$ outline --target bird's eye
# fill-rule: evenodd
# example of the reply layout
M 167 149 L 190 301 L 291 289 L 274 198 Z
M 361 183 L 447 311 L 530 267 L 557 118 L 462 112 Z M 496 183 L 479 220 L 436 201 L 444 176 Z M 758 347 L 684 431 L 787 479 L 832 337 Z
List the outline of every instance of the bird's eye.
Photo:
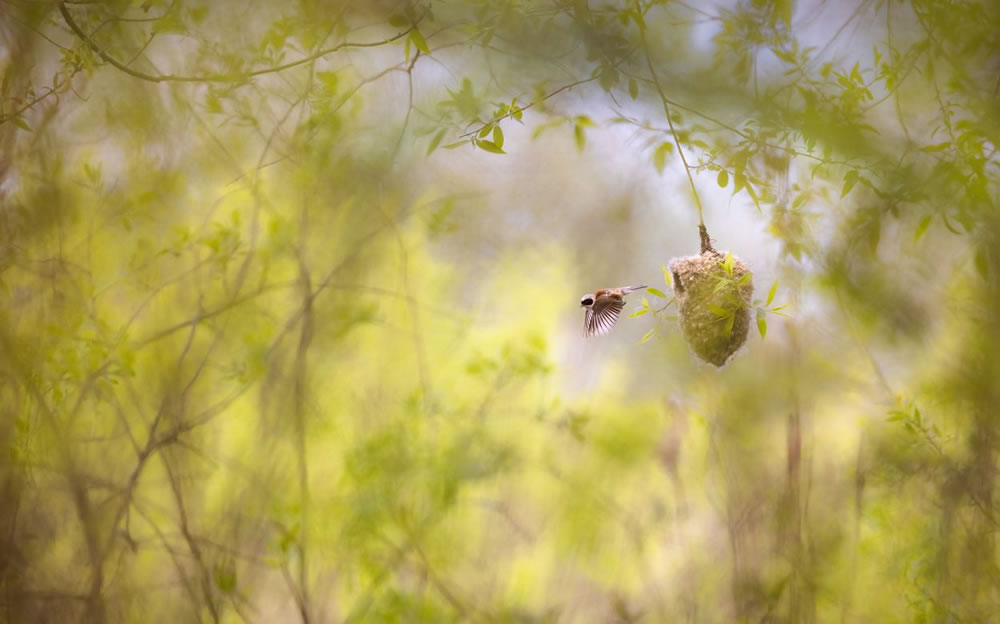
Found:
M 584 306 L 589 306 L 593 304 L 594 300 L 591 296 L 587 295 L 588 296 L 584 296 L 581 300 L 581 305 Z

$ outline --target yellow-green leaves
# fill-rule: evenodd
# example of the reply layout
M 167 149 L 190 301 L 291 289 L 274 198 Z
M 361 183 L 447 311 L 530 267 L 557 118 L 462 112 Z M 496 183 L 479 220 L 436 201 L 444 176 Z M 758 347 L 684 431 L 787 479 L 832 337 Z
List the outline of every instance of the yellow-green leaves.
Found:
M 503 150 L 504 140 L 504 135 L 499 125 L 487 124 L 477 133 L 477 138 L 473 140 L 474 144 L 490 153 L 502 154 L 507 153 Z M 491 135 L 492 140 L 484 138 Z
M 427 155 L 431 154 L 440 144 L 446 132 L 446 129 L 441 129 L 433 136 L 431 141 L 426 152 Z
M 629 315 L 629 318 L 635 318 L 641 316 L 650 312 L 651 308 L 648 300 L 644 297 L 641 301 L 641 307 L 636 309 L 633 313 Z
M 940 152 L 945 150 L 951 145 L 951 141 L 946 141 L 941 143 L 929 145 L 919 148 L 924 152 Z
M 498 147 L 502 148 L 504 144 L 504 136 L 500 126 L 494 126 L 492 134 L 493 136 L 493 141 Z
M 505 154 L 505 153 L 501 146 L 497 145 L 494 141 L 484 140 L 475 140 L 475 145 L 487 152 L 498 154 Z
M 574 123 L 574 138 L 578 151 L 583 151 L 586 142 L 586 138 L 584 128 L 588 126 L 593 126 L 594 122 L 586 115 L 575 116 Z
M 673 142 L 669 141 L 663 141 L 654 152 L 653 157 L 653 163 L 658 173 L 662 173 L 665 167 L 666 160 L 667 156 L 673 152 L 674 148 Z
M 414 27 L 409 36 L 409 39 L 418 50 L 423 53 L 429 55 L 432 53 L 424 37 L 418 29 Z
M 858 180 L 859 175 L 857 170 L 851 168 L 845 175 L 842 188 L 841 195 L 842 198 L 846 196 L 853 188 Z
M 605 91 L 610 91 L 618 82 L 620 77 L 617 69 L 611 65 L 606 65 L 599 69 L 599 83 Z
M 921 237 L 925 234 L 931 223 L 932 219 L 932 215 L 927 215 L 921 219 L 916 229 L 914 236 L 914 242 L 919 241 Z
M 766 313 L 764 309 L 758 308 L 756 312 L 756 321 L 759 332 L 762 339 L 766 337 L 767 330 Z
M 786 308 L 787 304 L 775 307 L 771 307 L 776 295 L 778 287 L 778 281 L 776 278 L 769 290 L 764 304 L 761 306 L 759 301 L 753 302 L 758 306 L 756 310 L 756 322 L 761 338 L 765 338 L 767 331 L 766 313 L 770 313 L 777 314 L 781 316 L 788 316 L 782 310 Z
M 509 103 L 499 103 L 493 111 L 491 120 L 484 123 L 477 129 L 461 135 L 470 137 L 444 146 L 445 149 L 452 149 L 471 143 L 490 153 L 504 154 L 505 136 L 500 123 L 511 118 L 522 124 L 523 110 L 517 103 L 517 97 Z M 452 99 L 438 103 L 438 107 L 450 111 L 454 110 L 461 115 L 476 114 L 480 107 L 480 100 L 476 97 L 470 80 L 464 78 L 461 90 L 456 93 L 448 89 Z M 428 153 L 440 142 L 439 136 L 435 135 Z M 591 123 L 587 117 L 578 117 L 577 124 Z M 444 128 L 438 134 L 444 134 Z
M 719 187 L 724 188 L 728 185 L 729 177 L 728 170 L 723 169 L 718 172 L 717 181 Z

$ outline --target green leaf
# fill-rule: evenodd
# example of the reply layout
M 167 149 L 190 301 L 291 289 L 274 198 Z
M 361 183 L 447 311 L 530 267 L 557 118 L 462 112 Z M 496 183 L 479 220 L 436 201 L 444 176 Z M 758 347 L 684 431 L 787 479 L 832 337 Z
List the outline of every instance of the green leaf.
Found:
M 672 280 L 672 276 L 669 270 L 666 265 L 660 265 L 663 272 L 665 284 L 672 289 L 673 287 Z
M 493 141 L 498 147 L 502 148 L 504 144 L 504 136 L 499 124 L 493 128 Z
M 940 152 L 945 150 L 951 145 L 951 141 L 947 141 L 941 143 L 925 146 L 919 149 L 924 152 Z
M 418 29 L 414 28 L 411 32 L 409 38 L 413 43 L 416 48 L 425 54 L 430 55 L 431 53 L 430 49 L 424 37 Z
M 728 171 L 723 169 L 718 174 L 717 178 L 717 182 L 720 187 L 724 188 L 728 185 L 729 177 Z
M 536 139 L 547 131 L 558 126 L 565 124 L 568 120 L 564 119 L 557 119 L 537 125 L 532 133 L 532 138 Z
M 599 78 L 599 83 L 605 91 L 609 91 L 619 82 L 619 72 L 612 66 L 606 66 L 601 70 Z
M 629 315 L 629 318 L 635 318 L 642 315 L 646 314 L 650 311 L 649 310 L 648 308 L 641 308 Z
M 975 267 L 981 278 L 985 280 L 989 278 L 989 268 L 986 255 L 983 249 L 978 249 L 975 254 L 974 259 Z
M 653 157 L 653 163 L 658 172 L 662 174 L 665 167 L 666 159 L 667 155 L 673 151 L 674 146 L 672 142 L 668 141 L 664 141 L 655 151 Z
M 477 146 L 488 152 L 498 154 L 505 154 L 504 150 L 493 142 L 486 140 L 481 140 L 476 142 Z
M 32 130 L 30 126 L 23 118 L 19 117 L 15 117 L 14 120 L 15 125 L 22 129 L 26 131 L 31 132 Z
M 639 344 L 643 344 L 651 339 L 655 332 L 655 328 L 651 329 L 643 335 L 644 336 L 640 339 Z
M 727 318 L 725 328 L 725 335 L 727 338 L 731 336 L 735 321 L 735 313 Z
M 774 14 L 778 16 L 787 29 L 791 27 L 793 10 L 793 0 L 776 0 L 775 3 Z
M 767 329 L 766 314 L 763 309 L 758 308 L 756 315 L 756 320 L 759 333 L 762 339 L 766 338 Z
M 583 128 L 579 123 L 574 126 L 574 135 L 576 144 L 578 151 L 583 151 L 585 147 L 586 137 Z
M 208 92 L 205 99 L 205 105 L 207 110 L 211 113 L 220 113 L 224 110 L 221 102 L 216 94 L 212 92 Z M 334 72 L 326 72 L 331 74 Z M 332 88 L 329 92 L 333 92 Z
M 215 566 L 215 582 L 218 589 L 225 594 L 231 594 L 236 590 L 237 582 L 237 578 L 235 568 L 230 566 Z
M 783 50 L 777 47 L 772 47 L 771 52 L 778 58 L 786 63 L 794 65 L 796 61 L 794 53 Z
M 733 275 L 733 262 L 734 262 L 731 250 L 727 255 L 723 262 L 723 267 L 726 272 L 731 276 Z
M 770 306 L 776 294 L 778 286 L 778 281 L 776 278 L 769 290 L 765 305 Z
M 858 180 L 858 171 L 853 169 L 848 171 L 844 178 L 844 181 L 842 189 L 841 198 L 845 197 L 851 190 L 854 186 Z
M 470 143 L 471 139 L 464 139 L 459 141 L 442 146 L 445 149 L 455 149 L 464 145 Z
M 446 129 L 440 129 L 434 136 L 431 141 L 427 150 L 426 155 L 430 155 L 440 144 L 443 138 L 446 133 Z
M 708 304 L 709 309 L 717 316 L 720 318 L 725 318 L 731 316 L 730 311 L 713 304 Z
M 388 19 L 388 23 L 393 26 L 397 28 L 406 28 L 410 23 L 408 19 L 402 15 L 397 14 L 391 15 Z
M 634 78 L 630 78 L 628 84 L 628 90 L 630 97 L 634 100 L 638 97 L 638 84 Z
M 492 130 L 494 126 L 491 124 L 487 124 L 482 127 L 478 133 L 478 138 L 484 138 L 489 135 Z
M 661 291 L 655 288 L 650 287 L 645 290 L 650 294 L 660 298 L 667 298 L 667 296 Z
M 920 221 L 917 227 L 914 237 L 914 242 L 919 241 L 928 229 L 932 219 L 932 215 L 927 215 Z

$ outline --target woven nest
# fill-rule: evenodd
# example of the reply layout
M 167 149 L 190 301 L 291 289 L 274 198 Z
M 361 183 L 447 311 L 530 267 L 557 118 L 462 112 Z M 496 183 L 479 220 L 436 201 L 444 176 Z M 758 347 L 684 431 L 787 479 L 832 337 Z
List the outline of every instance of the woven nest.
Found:
M 699 358 L 718 367 L 723 366 L 733 354 L 745 344 L 748 335 L 753 288 L 751 272 L 743 261 L 733 256 L 727 271 L 727 256 L 713 249 L 704 226 L 700 226 L 702 242 L 702 254 L 675 259 L 670 265 L 674 283 L 674 291 L 679 307 L 679 317 L 685 339 Z

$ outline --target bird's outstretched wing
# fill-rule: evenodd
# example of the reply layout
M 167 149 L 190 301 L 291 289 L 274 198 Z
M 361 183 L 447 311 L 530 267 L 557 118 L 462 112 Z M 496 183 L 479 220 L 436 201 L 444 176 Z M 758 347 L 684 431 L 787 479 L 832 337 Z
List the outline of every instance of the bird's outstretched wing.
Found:
M 602 296 L 597 298 L 593 306 L 587 309 L 585 317 L 585 335 L 589 337 L 606 335 L 612 330 L 624 306 L 624 302 L 620 297 L 608 296 Z

